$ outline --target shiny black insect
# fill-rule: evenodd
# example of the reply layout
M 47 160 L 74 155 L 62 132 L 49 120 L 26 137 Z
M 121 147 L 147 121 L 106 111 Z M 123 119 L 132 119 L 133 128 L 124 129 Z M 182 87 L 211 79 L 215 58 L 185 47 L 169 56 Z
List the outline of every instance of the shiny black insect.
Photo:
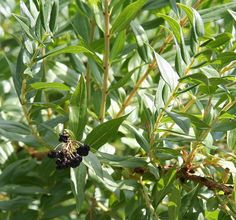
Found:
M 70 167 L 74 168 L 80 165 L 83 156 L 87 156 L 89 154 L 90 148 L 87 144 L 83 144 L 76 140 L 71 139 L 71 138 L 68 131 L 64 130 L 59 136 L 59 142 L 62 142 L 56 146 L 55 150 L 53 150 L 48 153 L 48 157 L 51 158 L 56 159 L 55 164 L 56 162 L 56 168 L 59 169 L 64 169 Z

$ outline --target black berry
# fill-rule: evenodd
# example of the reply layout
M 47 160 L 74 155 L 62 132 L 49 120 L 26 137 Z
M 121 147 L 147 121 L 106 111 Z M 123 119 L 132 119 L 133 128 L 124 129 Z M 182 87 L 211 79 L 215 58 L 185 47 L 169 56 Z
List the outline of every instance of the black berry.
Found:
M 58 151 L 57 154 L 57 158 L 59 158 L 63 159 L 65 155 L 64 155 L 63 151 Z
M 69 133 L 65 130 L 59 136 L 59 141 L 62 142 L 60 150 L 54 150 L 49 152 L 48 155 L 49 158 L 53 158 L 55 159 L 56 169 L 63 169 L 71 167 L 74 168 L 78 166 L 79 166 L 82 161 L 82 156 L 87 156 L 89 153 L 90 147 L 86 144 L 85 143 L 82 147 L 80 143 L 80 142 L 73 140 L 70 139 Z M 75 147 L 77 147 L 76 149 L 75 151 Z
M 59 142 L 62 142 L 67 143 L 68 141 L 69 136 L 64 134 L 60 134 L 59 139 L 58 138 Z
M 60 165 L 64 162 L 62 160 L 58 159 L 57 159 L 55 163 L 58 165 Z
M 87 156 L 89 152 L 90 148 L 88 145 L 83 145 L 85 146 L 82 146 L 78 148 L 77 149 L 77 153 L 81 156 Z
M 90 151 L 90 149 L 89 145 L 85 144 L 84 147 L 85 148 L 89 151 Z
M 82 156 L 81 158 L 78 154 L 78 156 L 72 159 L 71 160 L 69 166 L 70 164 L 70 167 L 74 168 L 78 166 L 79 166 L 82 161 Z

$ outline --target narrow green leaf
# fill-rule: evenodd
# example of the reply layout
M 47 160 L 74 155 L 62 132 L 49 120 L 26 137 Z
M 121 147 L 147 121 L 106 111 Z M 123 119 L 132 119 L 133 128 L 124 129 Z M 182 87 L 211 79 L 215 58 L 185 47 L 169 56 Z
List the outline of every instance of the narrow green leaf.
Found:
M 95 4 L 92 6 L 93 8 L 94 17 L 96 22 L 96 25 L 101 29 L 103 33 L 105 33 L 104 28 L 104 19 L 103 21 L 104 17 L 103 12 L 96 4 L 98 3 Z
M 101 124 L 93 129 L 88 135 L 85 140 L 85 143 L 89 145 L 93 148 L 97 149 L 106 143 L 115 136 L 117 132 L 119 127 L 124 120 L 129 116 L 127 115 L 124 116 L 116 119 L 113 119 L 102 124 Z
M 32 15 L 28 9 L 25 3 L 21 0 L 20 3 L 21 14 L 22 14 L 27 17 L 31 25 L 32 28 L 35 23 L 35 21 Z
M 182 9 L 184 10 L 188 17 L 192 25 L 194 30 L 194 34 L 199 36 L 203 36 L 204 34 L 204 23 L 199 13 L 193 8 L 192 8 L 180 3 L 178 3 L 178 6 Z
M 228 65 L 231 62 L 236 60 L 236 53 L 234 52 L 223 52 L 219 54 L 218 54 L 216 58 L 212 60 L 211 64 L 212 63 L 213 64 L 217 64 L 221 66 L 221 68 Z
M 82 207 L 84 200 L 85 187 L 86 181 L 86 172 L 87 174 L 86 166 L 82 163 L 81 162 L 80 166 L 74 169 L 71 169 L 71 171 L 72 191 L 76 200 L 76 204 L 77 212 L 79 213 Z
M 184 219 L 185 213 L 186 215 L 188 211 L 191 206 L 192 208 L 193 198 L 195 198 L 198 193 L 198 192 L 201 187 L 198 185 L 189 192 L 183 196 L 181 200 L 180 213 L 179 212 L 180 219 Z
M 43 2 L 41 2 L 40 5 L 40 15 L 39 13 L 41 24 L 45 31 L 46 31 L 45 17 L 44 6 Z
M 84 16 L 92 17 L 90 16 L 92 16 L 92 12 L 90 6 L 89 8 L 89 4 L 88 6 L 85 2 L 78 0 L 76 0 L 76 3 L 79 9 L 79 12 Z
M 20 195 L 24 194 L 25 195 L 30 194 L 34 195 L 32 194 L 46 194 L 47 192 L 46 190 L 41 187 L 37 186 L 24 186 L 13 184 L 8 184 L 10 185 L 6 185 L 2 187 L 0 187 L 0 192 L 5 192 L 11 194 L 22 194 Z
M 145 63 L 151 63 L 153 59 L 151 50 L 149 46 L 145 44 L 146 45 L 141 46 L 137 48 L 139 50 L 137 50 L 140 56 Z
M 110 54 L 111 60 L 112 60 L 116 58 L 117 58 L 117 57 L 122 50 L 124 46 L 125 42 L 126 35 L 125 31 L 121 31 L 116 38 L 111 50 L 111 56 Z
M 58 0 L 54 0 L 54 1 L 51 12 L 50 18 L 49 27 L 52 32 L 54 31 L 57 23 L 57 19 L 59 11 L 59 2 Z
M 193 8 L 192 7 L 194 18 L 195 18 L 194 25 L 196 29 L 196 32 L 198 36 L 203 36 L 205 32 L 204 29 L 204 23 L 200 15 L 197 10 L 196 10 Z
M 179 211 L 181 203 L 181 193 L 180 186 L 176 184 L 173 184 L 173 187 L 170 194 L 168 196 L 169 201 L 168 204 L 168 214 L 169 220 L 178 220 Z
M 167 100 L 169 99 L 170 95 L 170 88 L 166 82 L 165 82 L 163 78 L 160 78 L 157 89 L 155 97 L 155 105 L 157 109 L 158 112 L 160 112 L 163 107 L 164 107 Z
M 36 35 L 40 43 L 42 41 L 43 33 L 43 28 L 41 24 L 41 20 L 39 15 L 36 21 L 35 28 L 34 26 L 35 31 L 35 35 Z
M 230 149 L 235 150 L 236 148 L 236 129 L 232 129 L 234 130 L 228 131 L 227 136 L 227 144 Z
M 131 23 L 130 24 L 134 33 L 138 47 L 138 52 L 140 56 L 144 61 L 144 62 L 149 63 L 152 61 L 152 55 L 151 50 L 149 46 L 149 43 L 147 35 L 142 26 L 136 21 L 131 21 Z
M 172 9 L 179 18 L 179 12 L 177 6 L 176 0 L 169 0 L 169 4 L 170 4 Z
M 70 89 L 69 87 L 64 84 L 55 82 L 50 83 L 44 82 L 38 82 L 30 84 L 32 88 L 37 89 L 56 89 L 60 90 L 69 91 Z
M 54 50 L 50 52 L 44 56 L 39 58 L 38 60 L 48 57 L 58 56 L 58 55 L 62 54 L 71 53 L 73 54 L 84 53 L 88 55 L 93 55 L 93 53 L 89 50 L 82 46 L 68 46 L 68 47 L 57 49 Z
M 99 177 L 102 179 L 103 179 L 103 172 L 102 167 L 99 160 L 98 159 L 96 155 L 91 152 L 89 152 L 89 154 L 85 157 L 83 159 L 83 163 Z
M 132 75 L 134 73 L 141 67 L 139 66 L 135 68 L 134 69 L 127 73 L 126 71 L 124 77 L 122 74 L 122 78 L 116 82 L 112 82 L 111 87 L 110 85 L 109 90 L 115 90 L 119 88 L 124 86 L 130 79 L 130 78 Z
M 76 139 L 81 139 L 83 132 L 85 126 L 87 121 L 87 94 L 86 85 L 83 76 L 81 75 L 79 82 L 74 92 L 71 97 L 69 109 L 69 128 L 73 133 L 75 135 Z
M 18 122 L 7 120 L 0 119 L 0 128 L 3 129 L 8 132 L 12 132 L 25 135 L 29 135 L 30 134 L 30 130 L 29 130 L 28 126 L 25 125 L 19 122 Z
M 112 166 L 119 167 L 133 168 L 140 167 L 144 167 L 147 165 L 146 158 L 142 158 L 130 156 L 119 156 L 106 153 L 100 152 L 97 153 L 102 156 L 99 157 L 99 158 L 102 163 L 108 164 Z
M 177 20 L 169 16 L 164 14 L 158 13 L 158 16 L 161 17 L 166 20 L 171 28 L 171 29 L 179 44 L 181 44 L 181 28 L 180 24 L 176 21 Z
M 19 100 L 21 97 L 21 92 L 23 76 L 23 73 L 26 68 L 26 67 L 23 63 L 23 54 L 24 50 L 22 47 L 18 55 L 17 62 L 16 66 L 6 57 L 8 64 L 10 68 L 11 74 L 13 79 L 14 87 L 18 96 Z
M 170 3 L 168 2 L 170 1 L 162 0 L 157 0 L 159 1 L 153 0 L 148 0 L 145 4 L 143 8 L 145 10 L 153 10 L 157 9 L 162 8 Z
M 234 10 L 236 9 L 236 5 L 234 1 L 233 2 L 229 2 L 224 4 L 216 4 L 211 6 L 213 7 L 208 7 L 205 9 L 200 10 L 199 12 L 205 23 L 206 22 L 211 22 L 219 19 L 224 17 L 224 16 L 229 13 L 226 11 L 230 10 Z
M 42 0 L 40 6 L 41 6 L 40 10 L 41 22 L 46 32 L 50 32 L 49 26 L 50 22 L 50 16 L 52 8 L 53 1 L 46 1 L 42 2 Z
M 190 126 L 190 122 L 191 122 L 189 118 L 185 117 L 182 116 L 176 113 L 172 112 L 170 112 L 166 111 L 166 112 L 176 123 L 187 135 L 189 132 Z
M 0 187 L 1 187 L 10 183 L 15 183 L 16 179 L 22 177 L 22 175 L 26 175 L 26 173 L 35 168 L 36 164 L 36 161 L 32 160 L 22 159 L 18 160 L 17 160 L 10 164 L 4 169 L 3 170 L 0 176 Z
M 158 27 L 162 24 L 164 23 L 164 19 L 162 18 L 156 18 L 149 21 L 145 21 L 147 22 L 142 23 L 142 27 L 146 30 L 148 30 L 153 29 Z
M 188 118 L 192 121 L 190 122 L 195 125 L 197 129 L 208 129 L 209 127 L 208 125 L 196 116 L 194 115 L 182 112 L 178 112 L 178 114 L 183 115 L 183 116 Z
M 23 31 L 26 33 L 29 38 L 33 40 L 34 38 L 35 40 L 35 38 L 32 32 L 30 27 L 26 24 L 21 16 L 14 14 L 13 15 L 17 21 L 21 26 Z
M 45 211 L 42 217 L 40 218 L 45 219 L 56 219 L 58 217 L 64 216 L 69 214 L 67 213 L 73 212 L 71 211 L 75 209 L 74 204 L 71 205 L 69 205 L 63 206 L 65 205 L 60 205 L 49 207 L 48 206 L 46 210 L 45 208 Z
M 232 11 L 233 10 L 228 10 L 228 11 L 234 19 L 236 22 L 236 12 Z
M 98 66 L 94 60 L 89 58 L 88 61 L 88 65 L 90 69 L 91 67 L 91 72 L 93 75 L 93 76 L 98 84 L 99 85 L 101 86 L 103 81 L 102 76 L 102 75 Z
M 222 33 L 211 39 L 203 43 L 201 46 L 205 46 L 212 49 L 215 49 L 227 43 L 231 40 L 232 36 L 232 34 L 225 32 L 226 33 Z
M 181 82 L 190 83 L 195 83 L 199 84 L 200 83 L 205 85 L 209 85 L 209 80 L 205 74 L 201 73 L 196 73 L 192 74 L 185 76 L 178 80 Z
M 218 202 L 216 197 L 212 197 L 208 199 L 206 204 L 207 210 L 212 211 L 216 210 L 218 207 Z
M 81 13 L 76 13 L 76 15 L 72 19 L 71 21 L 73 30 L 86 42 L 89 42 L 89 23 L 87 15 L 85 15 Z
M 181 76 L 182 76 L 184 72 L 183 68 L 184 70 L 184 64 L 181 54 L 181 50 L 179 45 L 175 37 L 174 38 L 176 49 L 175 65 L 175 68 L 178 74 Z
M 128 81 L 134 72 L 135 71 L 131 71 L 127 73 L 121 78 L 121 79 L 114 83 L 113 82 L 109 88 L 109 90 L 115 90 L 119 88 L 124 86 Z
M 130 24 L 133 31 L 135 35 L 135 36 L 138 46 L 144 46 L 142 45 L 147 44 L 149 43 L 147 35 L 143 28 L 138 22 L 134 20 L 135 21 L 131 21 Z
M 34 107 L 38 107 L 36 108 L 31 109 L 30 114 L 31 112 L 31 114 L 36 112 L 40 109 L 46 109 L 50 108 L 63 115 L 67 114 L 66 113 L 62 107 L 61 106 L 50 102 L 51 103 L 47 102 L 35 102 L 31 105 Z
M 186 64 L 189 63 L 189 56 L 188 51 L 185 45 L 184 37 L 182 29 L 179 23 L 176 19 L 173 18 L 164 14 L 158 13 L 158 15 L 167 21 L 170 27 L 170 29 L 175 37 L 179 45 L 181 50 L 181 54 L 183 59 Z M 168 27 L 167 29 L 169 30 Z
M 141 148 L 143 148 L 144 151 L 147 152 L 149 151 L 149 144 L 148 142 L 138 130 L 134 127 L 130 125 L 126 124 L 124 126 L 128 128 L 130 131 L 131 129 L 132 134 L 133 132 L 136 140 L 139 144 Z
M 159 68 L 161 75 L 163 79 L 169 86 L 171 90 L 174 90 L 176 87 L 178 83 L 179 76 L 178 75 L 173 69 L 169 63 L 157 53 L 155 53 L 155 56 L 158 68 Z
M 215 124 L 214 125 L 212 129 L 214 130 L 212 131 L 224 132 L 235 129 L 236 127 L 236 120 L 234 119 L 228 118 L 230 119 L 225 119 L 221 120 Z
M 155 190 L 153 195 L 152 195 L 154 199 L 153 204 L 154 204 L 154 208 L 156 208 L 166 195 L 170 192 L 173 185 L 173 183 L 176 179 L 176 171 L 172 169 L 168 171 L 167 172 L 163 177 L 159 180 L 155 187 L 156 187 L 156 190 Z
M 211 77 L 213 78 L 209 78 L 209 81 L 210 85 L 215 86 L 222 85 L 226 85 L 227 87 L 227 83 L 228 85 L 231 81 L 229 78 L 225 77 L 219 77 L 221 78 L 215 77 Z
M 146 2 L 146 0 L 138 0 L 133 3 L 129 4 L 118 16 L 115 20 L 113 24 L 112 23 L 111 34 L 122 31 L 122 30 L 126 28 L 129 24 L 135 17 L 137 13 L 142 7 Z
M 21 208 L 25 208 L 30 205 L 31 205 L 34 200 L 32 197 L 22 196 L 17 196 L 10 200 L 0 201 L 0 209 L 3 210 L 12 210 L 10 211 L 16 210 Z
M 185 12 L 191 24 L 194 25 L 194 18 L 192 8 L 186 5 L 180 3 L 176 4 Z

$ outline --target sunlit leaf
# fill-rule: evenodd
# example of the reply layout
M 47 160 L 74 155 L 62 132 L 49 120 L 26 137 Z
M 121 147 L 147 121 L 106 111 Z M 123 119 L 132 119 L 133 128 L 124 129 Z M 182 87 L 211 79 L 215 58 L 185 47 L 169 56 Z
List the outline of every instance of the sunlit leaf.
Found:
M 69 87 L 64 84 L 55 82 L 50 83 L 44 82 L 35 82 L 37 83 L 32 83 L 31 86 L 32 88 L 37 89 L 55 89 L 69 91 L 70 89 Z
M 88 135 L 85 140 L 85 143 L 89 145 L 93 148 L 97 149 L 110 140 L 115 136 L 117 132 L 119 127 L 124 120 L 129 116 L 127 115 L 125 115 L 125 116 L 105 122 L 100 125 L 99 125 L 92 130 Z
M 129 24 L 135 17 L 137 13 L 146 2 L 146 0 L 138 0 L 133 3 L 132 3 L 125 8 L 119 15 L 115 20 L 113 24 L 112 25 L 111 33 L 119 32 L 126 28 Z
M 178 80 L 179 78 L 178 74 L 174 71 L 170 64 L 162 57 L 157 53 L 155 53 L 156 63 L 157 61 L 158 68 L 160 71 L 162 77 L 164 81 L 168 84 L 172 91 L 173 90 L 174 90 L 178 84 Z
M 82 137 L 83 131 L 87 121 L 87 95 L 86 84 L 85 84 L 83 76 L 81 76 L 77 86 L 74 92 L 71 97 L 69 111 L 69 128 L 74 134 L 77 139 L 79 139 Z

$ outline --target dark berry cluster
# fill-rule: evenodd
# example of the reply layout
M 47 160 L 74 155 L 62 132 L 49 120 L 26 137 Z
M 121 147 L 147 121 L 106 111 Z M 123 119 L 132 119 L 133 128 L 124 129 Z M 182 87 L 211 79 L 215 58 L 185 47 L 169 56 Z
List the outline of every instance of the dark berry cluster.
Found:
M 84 145 L 77 148 L 75 152 L 68 152 L 62 149 L 63 150 L 56 151 L 54 150 L 49 152 L 48 155 L 49 158 L 53 158 L 56 159 L 56 168 L 59 169 L 64 169 L 70 167 L 74 168 L 78 166 L 79 166 L 82 161 L 82 157 L 88 155 L 90 148 L 88 145 Z
M 64 132 L 62 133 L 64 134 L 60 134 L 59 139 L 60 142 L 63 142 L 57 146 L 61 146 L 61 150 L 53 150 L 48 153 L 48 157 L 51 158 L 56 159 L 56 168 L 59 169 L 64 169 L 70 167 L 74 168 L 78 166 L 79 166 L 82 161 L 82 157 L 88 155 L 90 148 L 87 144 L 84 145 L 77 141 L 73 140 L 71 140 L 68 134 Z

